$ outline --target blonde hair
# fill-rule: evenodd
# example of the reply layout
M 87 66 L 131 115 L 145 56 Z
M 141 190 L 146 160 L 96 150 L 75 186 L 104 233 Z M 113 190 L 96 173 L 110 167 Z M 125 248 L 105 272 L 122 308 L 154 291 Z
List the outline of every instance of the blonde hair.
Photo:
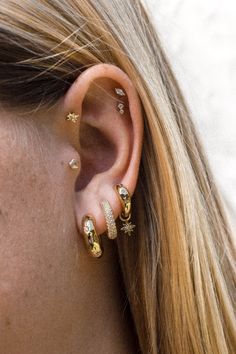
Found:
M 145 132 L 138 184 L 133 197 L 133 216 L 137 226 L 136 237 L 119 238 L 117 242 L 120 260 L 128 298 L 141 351 L 145 354 L 168 353 L 222 354 L 235 353 L 236 343 L 235 315 L 233 305 L 233 292 L 235 288 L 235 248 L 231 231 L 216 187 L 183 97 L 169 65 L 153 26 L 144 8 L 138 0 L 53 0 L 47 1 L 9 0 L 0 2 L 0 101 L 7 106 L 27 106 L 40 108 L 52 105 L 63 95 L 75 79 L 86 67 L 99 63 L 113 63 L 126 72 L 136 87 L 142 102 Z

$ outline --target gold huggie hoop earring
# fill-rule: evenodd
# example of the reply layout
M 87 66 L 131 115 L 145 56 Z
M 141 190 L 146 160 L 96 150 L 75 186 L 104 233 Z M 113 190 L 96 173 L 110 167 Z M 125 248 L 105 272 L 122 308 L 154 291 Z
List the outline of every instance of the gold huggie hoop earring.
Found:
M 97 234 L 96 229 L 95 222 L 94 218 L 90 215 L 85 215 L 82 219 L 82 227 L 85 243 L 88 251 L 92 256 L 97 258 L 101 257 L 103 252 L 101 243 L 100 238 Z
M 108 238 L 113 239 L 115 239 L 117 236 L 117 230 L 115 221 L 112 209 L 110 203 L 109 204 L 108 200 L 103 200 L 100 204 L 104 212 L 107 228 Z
M 74 113 L 69 113 L 66 117 L 65 119 L 74 123 L 76 123 L 79 118 L 79 115 L 77 115 Z
M 121 184 L 117 184 L 115 187 L 122 205 L 122 211 L 119 216 L 120 220 L 124 222 L 123 225 L 124 226 L 120 229 L 126 234 L 126 233 L 130 236 L 136 226 L 130 222 L 129 221 L 131 217 L 131 198 L 129 192 L 125 186 Z

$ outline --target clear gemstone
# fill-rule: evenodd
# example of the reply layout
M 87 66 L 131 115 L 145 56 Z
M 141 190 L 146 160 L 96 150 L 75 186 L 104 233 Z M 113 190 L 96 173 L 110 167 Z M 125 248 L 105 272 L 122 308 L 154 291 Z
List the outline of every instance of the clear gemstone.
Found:
M 121 96 L 125 96 L 125 92 L 120 88 L 115 88 L 115 91 L 117 95 Z

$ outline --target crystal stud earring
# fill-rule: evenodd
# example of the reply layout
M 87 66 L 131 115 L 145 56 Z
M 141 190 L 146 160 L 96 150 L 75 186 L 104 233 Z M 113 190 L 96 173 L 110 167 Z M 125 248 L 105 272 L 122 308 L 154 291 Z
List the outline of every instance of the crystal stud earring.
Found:
M 124 93 L 123 89 L 119 88 L 115 88 L 115 91 L 117 95 L 122 96 L 126 96 L 125 91 Z
M 73 159 L 68 163 L 71 169 L 78 169 L 79 168 L 79 164 L 77 160 L 75 159 Z
M 117 107 L 120 114 L 123 115 L 124 113 L 124 107 L 125 107 L 123 103 L 119 102 L 121 103 L 118 103 Z

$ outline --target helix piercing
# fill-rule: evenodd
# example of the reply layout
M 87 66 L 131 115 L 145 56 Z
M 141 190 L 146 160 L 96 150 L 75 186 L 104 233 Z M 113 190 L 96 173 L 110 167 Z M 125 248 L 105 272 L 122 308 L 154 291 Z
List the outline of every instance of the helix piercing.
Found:
M 79 117 L 79 115 L 77 115 L 74 113 L 69 113 L 66 117 L 65 119 L 74 123 L 76 123 Z
M 82 219 L 82 227 L 85 243 L 87 250 L 91 256 L 98 258 L 102 256 L 103 252 L 101 241 L 96 231 L 96 226 L 95 219 L 90 215 L 85 215 Z
M 73 159 L 68 163 L 72 170 L 73 169 L 78 169 L 79 168 L 79 164 L 77 160 L 75 159 Z
M 115 221 L 112 209 L 110 203 L 109 204 L 108 200 L 103 200 L 100 204 L 103 210 L 107 227 L 108 238 L 113 239 L 115 239 L 117 236 L 117 230 Z
M 124 93 L 123 89 L 119 88 L 115 88 L 115 91 L 117 95 L 122 96 L 126 96 L 125 91 Z
M 120 102 L 120 104 L 119 102 L 117 106 L 119 113 L 123 115 L 124 113 L 124 107 L 125 107 L 123 103 Z
M 124 233 L 129 235 L 130 236 L 136 226 L 129 221 L 131 218 L 131 198 L 128 189 L 122 184 L 117 184 L 115 187 L 117 193 L 122 205 L 122 211 L 119 216 L 120 220 L 123 221 L 123 226 L 121 229 Z

